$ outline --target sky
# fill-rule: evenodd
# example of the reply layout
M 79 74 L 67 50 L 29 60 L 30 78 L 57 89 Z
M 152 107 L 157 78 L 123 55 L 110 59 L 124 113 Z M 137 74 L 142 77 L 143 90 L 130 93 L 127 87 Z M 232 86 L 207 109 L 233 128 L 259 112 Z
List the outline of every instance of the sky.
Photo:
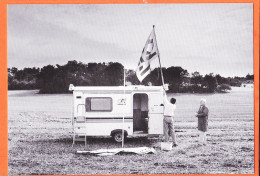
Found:
M 146 41 L 154 25 L 161 61 L 162 67 L 179 66 L 185 69 L 190 73 L 198 71 L 203 75 L 210 73 L 219 74 L 223 76 L 246 76 L 248 73 L 253 74 L 253 4 L 247 3 L 237 4 L 226 3 L 224 4 L 103 4 L 99 5 L 95 4 L 69 5 L 8 5 L 8 67 L 16 67 L 20 69 L 27 67 L 42 67 L 48 65 L 65 64 L 70 60 L 76 60 L 84 63 L 95 62 L 120 62 L 127 68 L 135 69 L 136 68 Z M 152 69 L 160 65 L 157 58 L 151 64 Z

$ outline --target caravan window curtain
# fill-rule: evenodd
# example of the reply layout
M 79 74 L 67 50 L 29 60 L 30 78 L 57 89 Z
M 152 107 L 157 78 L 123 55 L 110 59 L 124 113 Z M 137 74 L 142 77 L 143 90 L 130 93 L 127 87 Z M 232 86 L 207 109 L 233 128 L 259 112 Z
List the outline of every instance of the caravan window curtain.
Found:
M 108 97 L 90 97 L 86 98 L 86 112 L 98 111 L 103 112 L 103 111 L 108 112 L 112 111 L 112 98 Z

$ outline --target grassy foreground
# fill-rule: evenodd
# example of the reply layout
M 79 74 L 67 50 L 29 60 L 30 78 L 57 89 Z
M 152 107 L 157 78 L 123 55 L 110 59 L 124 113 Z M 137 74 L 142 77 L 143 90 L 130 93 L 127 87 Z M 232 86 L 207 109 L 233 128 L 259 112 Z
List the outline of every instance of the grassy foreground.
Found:
M 182 94 L 177 94 L 169 95 L 177 98 L 177 108 L 175 121 L 179 146 L 168 152 L 162 151 L 158 149 L 156 154 L 137 155 L 130 154 L 110 156 L 98 156 L 82 155 L 76 154 L 76 150 L 84 150 L 84 143 L 78 142 L 72 149 L 72 128 L 71 123 L 72 95 L 43 95 L 33 94 L 35 91 L 11 91 L 8 98 L 9 108 L 8 114 L 9 122 L 9 134 L 8 138 L 9 146 L 9 175 L 32 175 L 87 174 L 159 174 L 163 173 L 174 174 L 225 174 L 235 173 L 237 174 L 254 173 L 254 139 L 253 96 L 253 92 L 249 91 L 236 91 L 229 94 L 210 94 L 206 95 Z M 196 126 L 196 119 L 193 115 L 198 108 L 198 102 L 201 97 L 206 97 L 210 111 L 209 122 L 208 145 L 204 146 L 199 145 L 197 141 L 198 137 Z M 87 150 L 121 147 L 121 144 L 115 144 L 111 138 L 88 138 Z M 152 147 L 158 144 L 161 140 L 157 138 L 130 138 L 125 142 L 125 147 L 137 147 L 145 146 Z

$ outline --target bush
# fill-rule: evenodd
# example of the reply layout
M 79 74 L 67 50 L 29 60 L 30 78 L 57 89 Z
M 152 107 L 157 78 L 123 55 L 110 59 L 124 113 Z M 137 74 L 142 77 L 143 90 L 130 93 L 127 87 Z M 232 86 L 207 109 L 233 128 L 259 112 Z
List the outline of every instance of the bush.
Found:
M 220 84 L 222 85 L 218 85 L 216 90 L 218 91 L 216 92 L 227 92 L 228 90 L 232 90 L 231 89 L 230 85 L 226 84 Z

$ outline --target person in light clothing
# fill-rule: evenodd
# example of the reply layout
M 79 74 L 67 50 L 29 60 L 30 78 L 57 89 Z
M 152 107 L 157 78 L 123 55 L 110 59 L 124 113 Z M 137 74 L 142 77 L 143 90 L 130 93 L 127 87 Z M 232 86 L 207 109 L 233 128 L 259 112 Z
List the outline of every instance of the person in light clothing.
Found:
M 171 97 L 170 102 L 168 101 L 166 93 L 164 93 L 164 117 L 163 121 L 164 135 L 165 139 L 164 140 L 165 142 L 169 142 L 169 137 L 172 137 L 173 142 L 173 146 L 177 146 L 176 139 L 176 137 L 173 122 L 174 110 L 175 112 L 176 107 L 175 102 L 176 104 L 176 99 Z
M 200 102 L 200 107 L 197 113 L 196 112 L 196 117 L 198 117 L 198 129 L 200 134 L 199 135 L 199 140 L 202 144 L 206 145 L 207 141 L 206 137 L 206 133 L 208 130 L 208 115 L 209 111 L 207 106 L 206 105 L 206 99 L 201 99 Z

